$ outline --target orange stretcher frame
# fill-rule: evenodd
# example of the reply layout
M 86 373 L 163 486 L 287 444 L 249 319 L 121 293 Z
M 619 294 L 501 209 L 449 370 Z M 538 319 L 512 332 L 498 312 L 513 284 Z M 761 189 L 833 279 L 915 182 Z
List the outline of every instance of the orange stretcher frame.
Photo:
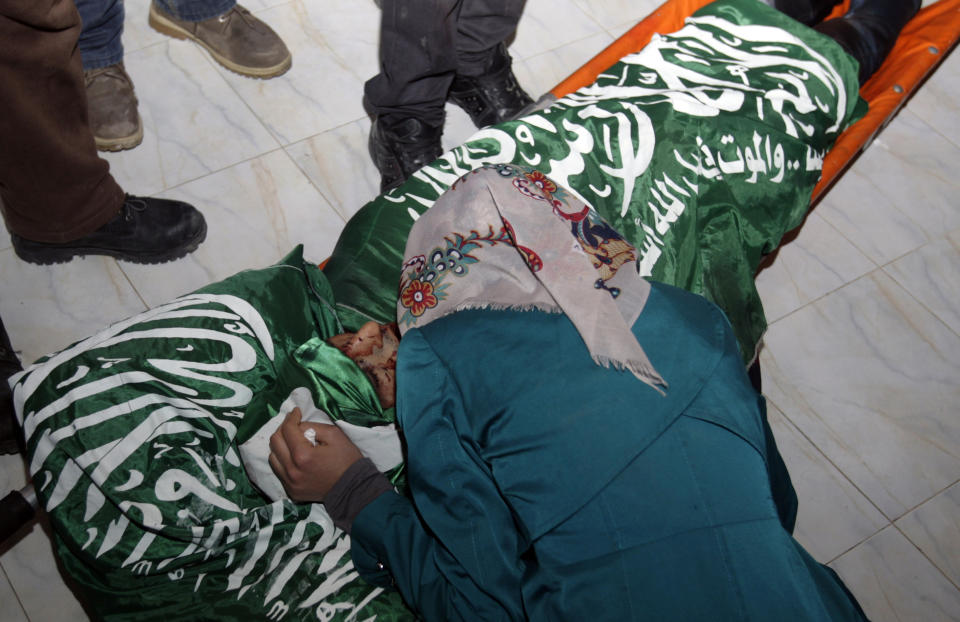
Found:
M 861 89 L 860 94 L 869 104 L 869 113 L 842 134 L 824 160 L 823 174 L 813 193 L 811 204 L 814 204 L 892 118 L 924 80 L 949 53 L 960 38 L 960 0 L 941 0 L 923 9 L 906 25 L 890 55 L 881 67 Z M 661 6 L 551 90 L 551 94 L 559 98 L 594 82 L 599 74 L 627 55 L 639 51 L 649 42 L 653 34 L 674 32 L 682 27 L 686 18 L 712 0 L 667 0 Z M 832 12 L 831 17 L 841 15 L 847 10 L 850 0 L 845 0 Z

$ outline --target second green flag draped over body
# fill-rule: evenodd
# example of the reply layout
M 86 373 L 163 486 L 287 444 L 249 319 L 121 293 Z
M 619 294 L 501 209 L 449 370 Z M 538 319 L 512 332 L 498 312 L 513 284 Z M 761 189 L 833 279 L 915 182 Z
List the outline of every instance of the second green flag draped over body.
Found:
M 367 319 L 393 322 L 401 257 L 410 225 L 461 175 L 486 163 L 512 163 L 538 169 L 588 203 L 638 248 L 640 274 L 707 296 L 725 311 L 734 327 L 745 361 L 751 361 L 766 324 L 753 279 L 762 256 L 776 248 L 783 234 L 802 223 L 826 153 L 838 135 L 865 112 L 865 102 L 858 97 L 857 64 L 834 41 L 755 0 L 730 0 L 714 3 L 695 13 L 680 32 L 655 37 L 640 53 L 629 55 L 600 75 L 595 83 L 516 121 L 485 128 L 410 178 L 404 185 L 364 206 L 347 226 L 326 269 L 344 320 L 354 328 Z

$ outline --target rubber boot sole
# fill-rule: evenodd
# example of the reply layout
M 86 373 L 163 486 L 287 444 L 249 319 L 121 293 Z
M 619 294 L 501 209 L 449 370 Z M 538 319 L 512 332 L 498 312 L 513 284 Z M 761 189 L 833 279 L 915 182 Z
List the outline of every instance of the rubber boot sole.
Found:
M 176 248 L 160 250 L 152 253 L 135 252 L 97 247 L 85 247 L 81 246 L 63 247 L 38 243 L 12 236 L 13 248 L 18 257 L 27 262 L 42 265 L 49 265 L 65 263 L 78 256 L 96 255 L 107 256 L 120 260 L 141 264 L 160 264 L 179 259 L 196 250 L 205 239 L 208 230 L 205 221 L 202 228 L 192 240 Z
M 136 132 L 130 136 L 115 138 L 106 138 L 94 136 L 97 149 L 101 151 L 113 152 L 131 149 L 141 144 L 144 134 L 142 119 L 138 116 L 138 126 Z

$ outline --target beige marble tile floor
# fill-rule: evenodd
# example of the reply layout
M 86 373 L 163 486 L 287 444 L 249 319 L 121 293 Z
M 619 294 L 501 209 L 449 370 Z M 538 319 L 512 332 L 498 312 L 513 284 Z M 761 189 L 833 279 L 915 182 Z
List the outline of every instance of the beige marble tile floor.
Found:
M 960 92 L 960 54 L 954 52 L 817 207 L 800 232 L 757 279 L 771 323 L 761 357 L 771 422 L 800 497 L 797 538 L 818 558 L 839 572 L 874 621 L 960 620 Z M 136 150 L 106 156 L 118 181 L 130 192 L 188 199 L 205 212 L 211 233 L 199 251 L 172 265 L 140 266 L 93 257 L 50 268 L 28 265 L 15 258 L 6 233 L 0 231 L 0 311 L 16 349 L 26 362 L 58 349 L 108 324 L 240 270 L 268 265 L 298 243 L 305 243 L 308 257 L 319 260 L 329 254 L 346 219 L 377 192 L 378 176 L 365 151 L 369 122 L 360 105 L 363 81 L 375 72 L 378 11 L 372 0 L 256 0 L 247 4 L 281 33 L 295 55 L 288 74 L 266 82 L 247 79 L 224 70 L 193 44 L 163 37 L 146 26 L 147 0 L 127 2 L 126 63 L 140 97 L 146 139 Z M 546 91 L 657 6 L 659 0 L 529 0 L 512 49 L 519 79 L 534 95 Z M 49 531 L 41 521 L 0 550 L 0 622 L 82 621 L 88 617 L 58 570 L 51 551 Z M 0 495 L 27 481 L 21 457 L 0 456 Z M 465 114 L 450 107 L 444 145 L 457 145 L 473 131 Z

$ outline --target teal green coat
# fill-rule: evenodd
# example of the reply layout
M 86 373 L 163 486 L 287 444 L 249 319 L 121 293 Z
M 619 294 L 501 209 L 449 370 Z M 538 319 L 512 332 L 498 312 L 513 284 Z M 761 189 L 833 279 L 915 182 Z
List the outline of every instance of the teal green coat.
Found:
M 814 561 L 791 536 L 797 500 L 765 420 L 763 403 L 746 378 L 736 342 L 722 312 L 703 298 L 657 283 L 633 331 L 669 387 L 665 397 L 627 373 L 596 366 L 566 316 L 538 312 L 462 311 L 405 334 L 398 363 L 398 416 L 408 444 L 408 474 L 413 503 L 399 494 L 383 495 L 359 514 L 353 526 L 352 551 L 356 567 L 369 582 L 396 586 L 410 606 L 428 620 L 862 620 L 860 608 L 832 571 Z

